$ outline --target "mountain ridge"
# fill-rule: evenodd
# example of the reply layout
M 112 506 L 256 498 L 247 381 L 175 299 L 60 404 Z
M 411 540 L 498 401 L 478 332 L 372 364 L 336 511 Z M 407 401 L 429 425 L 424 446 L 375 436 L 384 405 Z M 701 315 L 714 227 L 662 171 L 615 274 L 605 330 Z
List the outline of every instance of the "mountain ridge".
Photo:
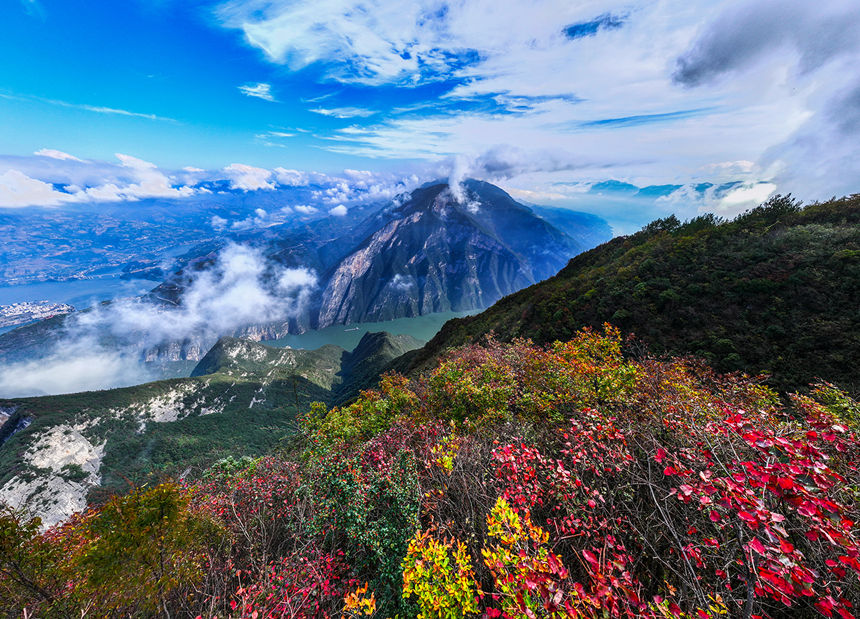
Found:
M 0 411 L 5 411 L 0 431 L 0 503 L 28 508 L 49 526 L 84 508 L 96 492 L 124 490 L 129 481 L 138 485 L 164 477 L 202 470 L 220 458 L 267 453 L 295 431 L 295 418 L 315 401 L 335 405 L 355 397 L 361 389 L 372 386 L 390 361 L 422 343 L 410 337 L 379 332 L 366 334 L 352 352 L 331 344 L 314 350 L 278 348 L 232 337 L 221 338 L 203 358 L 189 378 L 164 380 L 116 389 L 54 396 L 0 399 Z
M 426 346 L 393 363 L 396 369 L 413 373 L 433 363 L 446 349 L 478 341 L 491 333 L 505 341 L 526 336 L 540 345 L 567 339 L 581 327 L 600 328 L 606 321 L 635 334 L 657 354 L 701 355 L 719 371 L 768 372 L 771 385 L 782 390 L 802 389 L 816 378 L 833 381 L 856 394 L 860 388 L 860 375 L 849 361 L 860 347 L 860 317 L 854 309 L 860 304 L 860 195 L 801 207 L 789 197 L 779 196 L 733 220 L 725 222 L 711 216 L 701 216 L 683 224 L 673 217 L 653 222 L 634 235 L 619 237 L 573 258 L 556 276 L 508 296 L 480 314 L 449 321 Z

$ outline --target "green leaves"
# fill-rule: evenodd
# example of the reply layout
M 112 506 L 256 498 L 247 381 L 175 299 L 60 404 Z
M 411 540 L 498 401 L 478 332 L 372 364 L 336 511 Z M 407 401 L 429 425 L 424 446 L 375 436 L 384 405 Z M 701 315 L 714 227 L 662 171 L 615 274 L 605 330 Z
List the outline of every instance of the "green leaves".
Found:
M 189 509 L 189 494 L 170 482 L 147 489 L 136 489 L 124 496 L 114 496 L 87 524 L 83 533 L 89 541 L 78 562 L 87 577 L 82 586 L 86 592 L 97 597 L 103 610 L 120 610 L 127 607 L 136 607 L 152 611 L 161 608 L 174 589 L 199 581 L 203 575 L 203 550 L 215 541 L 219 532 L 216 526 L 207 519 L 192 513 Z

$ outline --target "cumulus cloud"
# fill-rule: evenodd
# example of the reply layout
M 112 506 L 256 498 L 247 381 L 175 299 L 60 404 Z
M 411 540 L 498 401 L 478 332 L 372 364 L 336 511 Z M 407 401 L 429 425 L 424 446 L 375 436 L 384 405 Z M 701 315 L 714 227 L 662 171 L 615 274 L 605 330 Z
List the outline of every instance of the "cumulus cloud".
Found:
M 111 201 L 134 200 L 153 197 L 172 198 L 181 198 L 191 196 L 194 192 L 193 188 L 185 186 L 175 186 L 170 178 L 159 170 L 154 164 L 126 154 L 118 153 L 116 155 L 122 167 L 129 171 L 132 182 L 126 185 L 119 185 L 112 183 L 83 190 L 85 196 L 95 201 Z
M 286 169 L 282 167 L 276 167 L 273 172 L 278 183 L 281 185 L 294 187 L 295 186 L 303 186 L 308 185 L 310 181 L 308 172 L 306 172 L 290 169 Z
M 231 188 L 247 191 L 262 190 L 272 190 L 276 187 L 270 180 L 272 176 L 272 172 L 266 169 L 238 163 L 234 163 L 225 167 L 223 171 L 231 182 Z
M 45 206 L 55 206 L 75 202 L 108 202 L 131 201 L 154 197 L 169 198 L 184 198 L 195 194 L 195 189 L 177 182 L 151 163 L 126 154 L 116 153 L 120 165 L 88 162 L 59 151 L 46 151 L 36 152 L 40 160 L 47 159 L 53 161 L 51 166 L 41 166 L 25 159 L 20 160 L 31 174 L 39 174 L 42 178 L 34 178 L 18 169 L 9 167 L 0 177 L 0 207 Z
M 340 204 L 329 210 L 329 214 L 335 216 L 341 216 L 339 217 L 345 216 L 348 212 L 347 207 L 342 204 Z
M 55 190 L 52 185 L 30 177 L 17 170 L 12 169 L 0 174 L 0 207 L 11 208 L 34 206 L 55 206 L 67 202 L 74 201 L 75 197 L 69 194 Z
M 242 245 L 230 244 L 219 253 L 210 267 L 190 274 L 179 304 L 175 306 L 158 304 L 146 298 L 122 299 L 68 317 L 66 335 L 56 342 L 52 352 L 39 361 L 7 365 L 0 372 L 0 398 L 105 388 L 138 383 L 151 378 L 141 360 L 153 348 L 177 342 L 196 342 L 205 350 L 221 336 L 233 333 L 245 326 L 282 321 L 302 315 L 317 284 L 317 275 L 307 268 L 288 268 L 268 262 L 259 250 Z
M 271 85 L 267 83 L 258 83 L 254 84 L 247 84 L 239 86 L 238 89 L 246 96 L 258 98 L 271 102 L 275 102 L 276 100 L 272 91 Z
M 316 282 L 316 276 L 308 269 L 284 269 L 268 263 L 259 250 L 242 245 L 230 244 L 219 253 L 213 266 L 193 274 L 177 307 L 160 307 L 146 300 L 134 299 L 126 300 L 79 315 L 80 324 L 85 328 L 91 326 L 98 330 L 108 329 L 118 338 L 130 333 L 143 337 L 148 347 L 193 336 L 203 336 L 212 339 L 249 324 L 263 324 L 295 316 L 303 309 Z
M 260 208 L 255 209 L 253 214 L 244 219 L 233 222 L 230 227 L 233 230 L 244 230 L 268 227 L 284 222 L 283 216 L 293 212 L 289 206 L 281 209 L 275 214 L 271 214 L 264 209 Z

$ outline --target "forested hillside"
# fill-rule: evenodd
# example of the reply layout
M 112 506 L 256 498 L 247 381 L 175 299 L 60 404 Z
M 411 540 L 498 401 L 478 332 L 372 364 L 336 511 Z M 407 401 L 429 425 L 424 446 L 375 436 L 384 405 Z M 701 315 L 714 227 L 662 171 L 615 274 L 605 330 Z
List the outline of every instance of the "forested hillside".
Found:
M 691 354 L 704 358 L 718 371 L 769 372 L 769 384 L 781 390 L 800 389 L 816 378 L 832 381 L 855 393 L 860 389 L 860 365 L 856 364 L 860 335 L 860 195 L 802 207 L 789 197 L 777 197 L 729 222 L 707 214 L 682 224 L 674 217 L 655 221 L 634 235 L 617 238 L 571 260 L 557 276 L 501 300 L 490 309 L 476 316 L 450 321 L 430 343 L 410 361 L 412 369 L 421 367 L 447 348 L 476 340 L 491 332 L 504 341 L 526 336 L 539 344 L 568 339 L 583 326 L 599 327 L 606 321 L 639 338 L 654 353 Z

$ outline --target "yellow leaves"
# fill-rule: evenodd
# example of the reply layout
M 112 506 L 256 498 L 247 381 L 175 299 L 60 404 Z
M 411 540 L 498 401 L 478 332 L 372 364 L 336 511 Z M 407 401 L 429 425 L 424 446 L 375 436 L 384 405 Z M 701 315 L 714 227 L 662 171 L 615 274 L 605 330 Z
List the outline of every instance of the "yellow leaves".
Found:
M 376 611 L 376 604 L 375 593 L 371 592 L 369 597 L 365 595 L 368 590 L 368 582 L 361 586 L 359 586 L 356 590 L 346 595 L 344 599 L 345 606 L 344 610 L 346 614 L 344 617 L 351 617 L 372 616 Z
M 441 440 L 438 444 L 431 448 L 431 453 L 434 458 L 432 462 L 440 468 L 449 473 L 453 470 L 453 462 L 459 450 L 462 440 L 454 435 L 448 435 Z
M 499 498 L 487 518 L 488 536 L 496 539 L 501 543 L 481 549 L 484 563 L 493 575 L 495 590 L 503 611 L 510 617 L 531 618 L 537 616 L 560 617 L 566 616 L 560 604 L 566 594 L 561 586 L 568 573 L 559 559 L 547 549 L 548 533 L 532 523 L 527 509 L 521 515 L 503 498 Z M 549 604 L 550 598 L 556 602 Z
M 478 612 L 476 599 L 477 587 L 468 551 L 462 542 L 439 541 L 426 532 L 419 532 L 410 541 L 406 556 L 403 561 L 403 597 L 416 596 L 419 609 L 418 619 L 461 619 L 467 615 Z
M 417 406 L 418 398 L 409 388 L 409 379 L 395 374 L 385 374 L 381 379 L 378 390 L 361 391 L 361 397 L 351 405 L 326 411 L 324 405 L 312 404 L 312 410 L 302 421 L 302 428 L 309 432 L 315 440 L 324 445 L 328 445 L 340 442 L 350 443 L 361 440 L 366 440 L 388 429 L 397 417 L 413 415 Z
M 504 545 L 519 548 L 527 548 L 529 540 L 538 545 L 548 543 L 548 533 L 539 527 L 532 524 L 527 509 L 523 518 L 516 512 L 504 498 L 499 498 L 487 518 L 488 532 L 489 536 L 496 537 Z

